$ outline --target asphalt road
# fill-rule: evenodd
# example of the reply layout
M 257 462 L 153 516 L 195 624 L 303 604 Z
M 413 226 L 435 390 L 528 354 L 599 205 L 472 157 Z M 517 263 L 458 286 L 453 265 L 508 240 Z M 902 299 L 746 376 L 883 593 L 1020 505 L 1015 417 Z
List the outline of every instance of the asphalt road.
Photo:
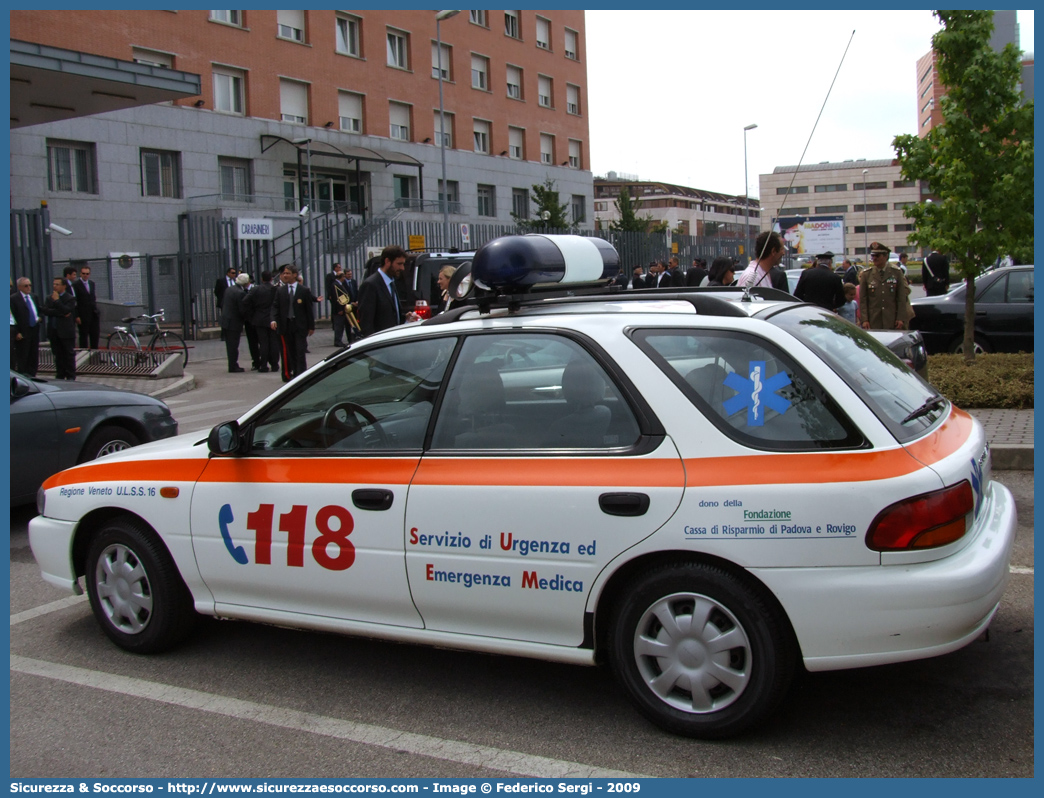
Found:
M 41 581 L 26 538 L 31 508 L 11 511 L 11 777 L 492 777 L 512 775 L 602 775 L 609 771 L 665 777 L 1033 777 L 1033 472 L 1005 472 L 998 475 L 1015 492 L 1020 520 L 1010 584 L 988 635 L 960 651 L 928 661 L 801 676 L 780 713 L 757 731 L 739 739 L 712 743 L 674 737 L 652 727 L 633 711 L 606 671 L 505 657 L 447 651 L 234 622 L 203 620 L 186 645 L 164 656 L 143 657 L 126 654 L 109 643 L 95 623 L 84 599 L 72 599 Z

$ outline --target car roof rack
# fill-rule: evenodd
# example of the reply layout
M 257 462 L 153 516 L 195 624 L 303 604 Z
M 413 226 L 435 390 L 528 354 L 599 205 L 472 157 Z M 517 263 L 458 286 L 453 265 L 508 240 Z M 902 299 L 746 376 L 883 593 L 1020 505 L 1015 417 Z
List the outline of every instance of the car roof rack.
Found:
M 631 302 L 677 300 L 691 304 L 698 315 L 748 317 L 747 313 L 739 306 L 744 293 L 743 289 L 730 287 L 674 287 L 628 291 L 613 285 L 614 290 L 607 290 L 602 284 L 594 287 L 569 290 L 545 291 L 531 291 L 525 294 L 471 297 L 463 303 L 422 322 L 425 326 L 453 323 L 469 312 L 477 310 L 484 315 L 494 308 L 507 308 L 510 314 L 525 308 L 544 306 L 567 307 L 571 305 L 613 302 Z M 758 287 L 750 290 L 750 295 L 769 301 L 799 302 L 792 294 L 773 288 Z

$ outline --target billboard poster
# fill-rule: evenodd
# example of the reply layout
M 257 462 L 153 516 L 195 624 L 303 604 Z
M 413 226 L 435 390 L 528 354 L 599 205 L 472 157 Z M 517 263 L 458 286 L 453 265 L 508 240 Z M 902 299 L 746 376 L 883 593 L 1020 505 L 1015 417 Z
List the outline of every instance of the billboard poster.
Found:
M 843 216 L 811 216 L 779 217 L 776 221 L 779 231 L 786 242 L 791 253 L 799 255 L 815 255 L 829 251 L 840 255 L 845 252 L 845 225 Z

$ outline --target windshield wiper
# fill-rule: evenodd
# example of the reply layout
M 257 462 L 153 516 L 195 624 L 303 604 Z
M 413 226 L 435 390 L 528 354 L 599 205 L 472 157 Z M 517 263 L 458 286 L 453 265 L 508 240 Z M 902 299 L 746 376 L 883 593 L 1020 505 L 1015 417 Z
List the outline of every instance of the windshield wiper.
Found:
M 913 411 L 903 419 L 901 423 L 905 424 L 920 417 L 926 415 L 933 410 L 945 405 L 946 400 L 941 395 L 936 394 L 924 402 L 920 407 Z

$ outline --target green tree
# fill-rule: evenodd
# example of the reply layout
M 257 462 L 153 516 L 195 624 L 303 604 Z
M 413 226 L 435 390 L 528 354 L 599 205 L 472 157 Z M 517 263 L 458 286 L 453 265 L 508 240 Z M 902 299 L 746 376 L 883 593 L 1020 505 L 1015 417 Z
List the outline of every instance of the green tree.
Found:
M 1033 102 L 1022 103 L 1020 88 L 1020 52 L 1010 43 L 999 54 L 988 45 L 993 27 L 993 11 L 961 10 L 935 12 L 945 27 L 933 37 L 939 76 L 947 91 L 941 102 L 943 124 L 934 128 L 922 139 L 914 135 L 897 135 L 893 142 L 904 179 L 926 181 L 936 200 L 920 202 L 904 211 L 916 226 L 909 239 L 948 254 L 967 285 L 965 309 L 964 354 L 967 362 L 973 361 L 975 277 L 999 257 L 1009 253 L 1018 260 L 1032 262 L 1033 234 Z
M 637 213 L 639 201 L 631 198 L 627 187 L 623 185 L 619 197 L 614 201 L 619 215 L 619 220 L 610 222 L 610 229 L 619 232 L 646 232 L 652 219 L 651 214 L 640 218 Z
M 543 184 L 535 184 L 531 186 L 532 191 L 530 200 L 533 205 L 533 218 L 527 218 L 512 213 L 512 217 L 517 226 L 527 229 L 565 229 L 574 226 L 568 219 L 568 205 L 564 203 L 559 203 L 559 193 L 555 188 L 555 182 L 550 178 L 546 178 Z

